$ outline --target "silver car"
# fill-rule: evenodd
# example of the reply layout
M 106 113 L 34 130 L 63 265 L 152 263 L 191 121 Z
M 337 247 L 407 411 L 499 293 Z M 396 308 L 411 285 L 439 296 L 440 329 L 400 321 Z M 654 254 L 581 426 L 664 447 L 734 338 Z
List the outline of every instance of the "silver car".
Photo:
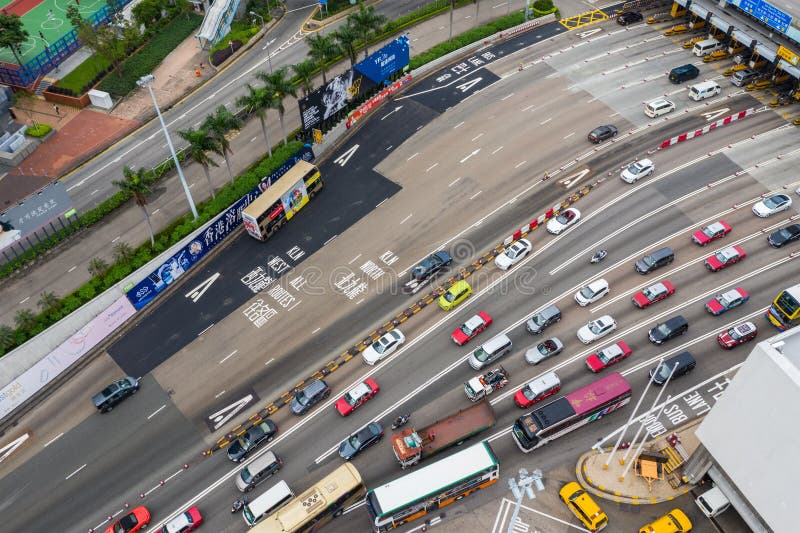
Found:
M 550 357 L 557 355 L 563 350 L 564 346 L 562 342 L 557 338 L 549 338 L 528 349 L 525 354 L 525 360 L 528 364 L 535 365 Z

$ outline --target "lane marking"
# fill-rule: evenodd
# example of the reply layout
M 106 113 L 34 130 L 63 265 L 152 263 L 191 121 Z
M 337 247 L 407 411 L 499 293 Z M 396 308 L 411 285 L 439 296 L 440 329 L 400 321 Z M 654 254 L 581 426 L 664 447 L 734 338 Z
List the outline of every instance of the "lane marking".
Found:
M 478 192 L 473 195 L 468 199 L 473 200 L 479 196 L 482 192 L 482 190 L 479 190 Z
M 82 470 L 88 465 L 86 464 L 84 464 L 76 470 L 74 471 L 70 474 L 66 476 L 65 480 L 68 480 Z
M 435 163 L 431 166 L 426 169 L 426 173 L 431 171 L 434 168 L 439 165 L 438 161 L 437 163 Z
M 381 205 L 387 201 L 388 201 L 389 198 L 387 197 L 374 207 L 376 207 L 377 208 L 381 206 Z
M 30 299 L 30 297 L 27 297 L 25 298 L 19 302 L 19 304 L 23 304 L 24 303 Z
M 269 359 L 269 360 L 265 362 L 265 366 L 266 366 L 273 362 L 274 360 L 274 358 L 273 358 Z
M 514 167 L 515 169 L 520 167 L 526 164 L 528 162 L 526 161 L 521 161 L 521 162 L 515 165 Z
M 505 101 L 506 100 L 514 95 L 514 93 L 511 93 L 506 96 L 502 98 L 501 97 L 501 101 Z
M 47 447 L 58 439 L 64 435 L 63 431 L 62 433 L 60 433 L 55 437 L 51 439 L 51 440 L 44 444 L 43 448 L 45 448 Z
M 74 265 L 68 269 L 67 272 L 70 273 L 74 271 L 77 267 L 77 265 Z
M 418 156 L 419 154 L 419 152 L 418 152 L 416 153 L 415 153 L 409 157 L 408 156 L 407 161 L 409 161 Z
M 463 120 L 462 122 L 458 123 L 457 125 L 453 126 L 453 129 L 457 129 L 458 128 L 464 124 Z
M 400 222 L 401 226 L 403 224 L 410 219 L 413 215 L 413 214 L 414 213 L 410 214 L 406 217 Z
M 455 184 L 460 180 L 460 177 L 452 181 L 448 186 L 448 188 L 453 186 Z
M 472 138 L 472 142 L 476 141 L 478 139 L 485 134 L 483 133 L 481 133 L 476 136 L 477 137 Z
M 155 416 L 166 407 L 166 404 L 163 405 L 150 415 L 146 418 L 149 420 Z
M 338 233 L 323 243 L 323 247 L 324 246 L 328 244 L 335 239 L 338 235 Z
M 541 122 L 540 121 L 540 125 L 543 125 L 551 121 L 553 119 L 551 118 L 547 118 L 547 119 Z
M 213 323 L 207 327 L 203 330 L 197 335 L 198 337 L 201 336 L 210 329 L 214 326 L 214 323 Z
M 498 152 L 503 149 L 503 146 L 501 146 L 497 148 L 490 154 L 492 155 L 496 154 Z
M 348 264 L 351 264 L 361 257 L 363 255 L 360 253 L 352 259 L 350 260 Z
M 575 134 L 574 130 L 573 132 L 570 133 L 564 137 L 562 138 L 565 140 L 569 138 Z
M 231 357 L 237 354 L 238 353 L 238 349 L 236 349 L 219 361 L 219 365 L 223 363 Z
M 217 399 L 221 396 L 226 393 L 226 390 L 223 390 L 215 395 L 214 398 Z

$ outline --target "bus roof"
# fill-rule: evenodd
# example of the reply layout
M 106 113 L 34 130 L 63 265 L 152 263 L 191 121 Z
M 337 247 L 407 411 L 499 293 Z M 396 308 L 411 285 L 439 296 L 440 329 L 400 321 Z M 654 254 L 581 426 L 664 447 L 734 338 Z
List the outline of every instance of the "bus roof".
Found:
M 620 373 L 613 373 L 594 382 L 565 396 L 568 401 L 577 414 L 583 414 L 606 402 L 611 397 L 615 397 L 632 391 L 630 385 Z
M 412 502 L 438 492 L 444 487 L 448 486 L 485 469 L 499 464 L 490 446 L 485 442 L 481 442 L 443 459 L 400 477 L 370 491 L 381 509 L 374 509 L 380 515 L 389 513 Z
M 298 181 L 303 178 L 306 174 L 315 168 L 314 165 L 303 160 L 298 160 L 298 162 L 242 211 L 256 219 L 265 211 L 269 208 Z

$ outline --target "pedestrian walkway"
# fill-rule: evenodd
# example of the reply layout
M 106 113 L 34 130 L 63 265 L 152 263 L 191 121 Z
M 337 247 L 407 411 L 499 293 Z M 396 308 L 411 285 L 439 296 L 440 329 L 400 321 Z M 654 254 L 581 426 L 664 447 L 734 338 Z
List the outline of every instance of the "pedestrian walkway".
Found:
M 637 504 L 654 504 L 671 500 L 690 491 L 692 487 L 684 481 L 681 467 L 699 445 L 699 441 L 694 433 L 704 417 L 700 417 L 668 434 L 660 436 L 645 443 L 638 457 L 645 453 L 644 460 L 637 476 L 635 449 L 631 448 L 618 450 L 610 457 L 611 448 L 605 448 L 601 452 L 594 449 L 581 455 L 576 465 L 576 475 L 580 484 L 590 492 L 600 497 L 618 503 Z M 667 440 L 673 435 L 677 435 L 677 441 L 674 446 Z M 659 458 L 663 458 L 663 463 L 656 467 Z

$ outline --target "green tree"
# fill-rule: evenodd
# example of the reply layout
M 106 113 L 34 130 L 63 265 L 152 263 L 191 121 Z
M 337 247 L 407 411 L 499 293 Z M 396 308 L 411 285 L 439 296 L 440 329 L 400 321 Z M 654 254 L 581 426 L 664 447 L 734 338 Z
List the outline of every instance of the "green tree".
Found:
M 237 116 L 229 111 L 224 105 L 220 105 L 216 109 L 213 114 L 207 116 L 203 123 L 203 127 L 216 141 L 222 149 L 222 154 L 225 160 L 227 169 L 232 183 L 235 181 L 231 168 L 229 156 L 233 154 L 230 141 L 225 135 L 233 130 L 239 130 L 242 125 L 242 120 Z
M 348 17 L 348 21 L 330 34 L 335 40 L 340 50 L 348 56 L 351 64 L 351 69 L 355 64 L 356 60 L 357 48 L 356 44 L 359 38 L 359 33 L 352 24 L 352 23 Z
M 0 325 L 0 349 L 4 352 L 16 344 L 16 334 L 13 328 L 4 324 Z
M 16 312 L 14 319 L 18 329 L 24 331 L 28 331 L 39 325 L 39 319 L 35 312 L 28 309 L 22 309 Z
M 236 101 L 236 104 L 243 107 L 249 112 L 256 114 L 260 121 L 265 140 L 268 150 L 269 157 L 272 157 L 271 145 L 269 140 L 267 127 L 265 122 L 267 110 L 276 108 L 275 96 L 274 92 L 270 91 L 263 87 L 256 89 L 249 84 L 245 84 L 249 94 L 240 96 Z
M 289 96 L 297 98 L 297 89 L 291 81 L 288 76 L 286 67 L 282 67 L 270 73 L 262 72 L 256 72 L 255 77 L 264 82 L 267 89 L 274 94 L 274 100 L 271 108 L 277 110 L 279 114 L 279 119 L 284 141 L 284 146 L 288 144 L 284 121 L 285 110 L 284 99 Z
M 37 303 L 37 305 L 41 311 L 46 313 L 52 310 L 57 310 L 61 305 L 61 300 L 56 296 L 54 292 L 44 291 L 46 292 L 41 293 L 40 298 Z
M 364 44 L 365 58 L 369 55 L 368 48 L 368 40 L 381 31 L 383 26 L 388 20 L 386 17 L 376 12 L 373 6 L 366 7 L 361 3 L 358 12 L 351 13 L 348 17 L 348 21 L 359 36 L 360 40 Z
M 20 49 L 20 45 L 28 40 L 29 35 L 28 31 L 24 29 L 22 22 L 19 16 L 13 14 L 9 15 L 4 14 L 0 14 L 0 48 L 6 48 L 10 50 L 21 67 L 23 64 L 19 54 L 21 53 Z
M 297 64 L 292 65 L 291 67 L 296 77 L 299 81 L 305 97 L 307 97 L 314 89 L 313 76 L 317 67 L 312 60 L 305 60 Z
M 131 197 L 141 209 L 149 230 L 152 249 L 155 249 L 154 233 L 147 209 L 148 197 L 152 192 L 152 186 L 155 180 L 154 175 L 149 171 L 143 168 L 135 171 L 126 165 L 123 169 L 124 180 L 113 181 L 113 184 L 119 188 L 122 192 Z
M 308 55 L 320 69 L 323 77 L 323 85 L 327 84 L 326 73 L 326 64 L 335 58 L 341 52 L 333 35 L 327 35 L 311 34 L 306 37 L 305 41 L 309 48 Z
M 93 257 L 89 262 L 87 269 L 90 274 L 95 277 L 101 276 L 105 275 L 109 269 L 109 265 L 104 259 L 97 257 Z
M 138 26 L 143 26 L 147 27 L 153 24 L 151 23 L 158 20 L 161 18 L 162 8 L 162 2 L 159 0 L 143 0 L 132 8 L 133 17 Z
M 177 132 L 181 137 L 189 143 L 189 153 L 194 160 L 202 166 L 209 186 L 211 191 L 212 198 L 215 198 L 215 189 L 212 182 L 209 169 L 211 165 L 218 167 L 219 165 L 209 156 L 209 152 L 222 154 L 222 149 L 216 139 L 209 134 L 206 130 L 202 129 L 197 130 L 192 129 Z
M 115 262 L 120 263 L 127 263 L 131 261 L 136 255 L 134 250 L 128 243 L 124 241 L 120 241 L 114 245 L 113 250 L 113 257 Z

